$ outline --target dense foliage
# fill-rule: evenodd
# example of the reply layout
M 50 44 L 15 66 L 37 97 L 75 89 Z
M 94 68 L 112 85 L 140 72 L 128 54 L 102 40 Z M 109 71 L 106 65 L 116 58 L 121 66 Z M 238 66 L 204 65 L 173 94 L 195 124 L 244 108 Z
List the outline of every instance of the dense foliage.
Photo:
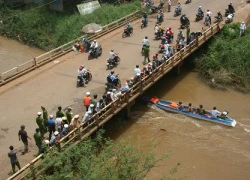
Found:
M 2 0 L 0 0 L 0 19 L 3 23 L 0 24 L 0 33 L 16 39 L 30 45 L 38 47 L 45 50 L 49 50 L 57 47 L 72 40 L 77 38 L 82 35 L 81 29 L 85 25 L 93 22 L 99 24 L 104 25 L 108 24 L 133 12 L 141 8 L 139 0 L 129 4 L 124 4 L 119 6 L 109 5 L 104 4 L 98 9 L 91 14 L 81 16 L 78 12 L 74 13 L 75 14 L 59 13 L 52 12 L 45 7 L 33 10 L 24 11 L 20 10 L 12 10 L 3 5 Z
M 140 151 L 132 145 L 125 140 L 115 143 L 102 137 L 102 133 L 98 132 L 95 139 L 88 139 L 84 141 L 77 145 L 70 145 L 64 152 L 60 153 L 56 152 L 52 155 L 46 157 L 42 163 L 42 167 L 50 167 L 47 171 L 42 173 L 37 179 L 49 179 L 53 180 L 66 179 L 86 179 L 90 180 L 92 179 L 113 180 L 120 179 L 122 180 L 133 179 L 137 180 L 145 178 L 150 169 L 152 169 L 158 161 L 152 151 Z
M 248 87 L 250 79 L 250 34 L 248 29 L 245 36 L 239 37 L 239 23 L 229 25 L 225 25 L 221 33 L 211 40 L 205 45 L 205 48 L 201 48 L 199 55 L 195 58 L 195 62 L 198 68 L 200 69 L 201 75 L 207 79 L 211 79 L 208 82 L 215 86 L 223 88 L 226 85 L 232 86 L 237 89 L 242 91 L 246 91 L 250 87 Z

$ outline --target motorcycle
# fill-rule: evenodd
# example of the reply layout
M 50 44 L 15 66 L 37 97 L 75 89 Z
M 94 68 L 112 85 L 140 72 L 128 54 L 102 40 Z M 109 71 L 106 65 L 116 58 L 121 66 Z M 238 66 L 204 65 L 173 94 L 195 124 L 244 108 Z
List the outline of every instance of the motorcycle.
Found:
M 157 32 L 159 33 L 155 33 L 155 40 L 160 40 L 163 35 L 164 32 Z
M 120 58 L 117 53 L 114 58 L 115 59 L 108 59 L 107 62 L 107 66 L 106 70 L 109 70 L 117 66 L 118 66 L 118 65 L 120 62 Z
M 84 78 L 85 84 L 89 84 L 87 83 L 92 80 L 92 75 L 90 71 L 91 70 L 87 70 L 85 74 L 84 73 L 83 77 L 77 76 L 77 87 L 85 86 L 84 85 L 84 83 L 82 78 Z
M 90 48 L 89 51 L 88 60 L 92 59 L 93 58 L 99 58 L 97 57 L 101 56 L 102 52 L 102 47 L 99 45 L 96 49 L 96 51 L 94 48 Z
M 191 0 L 186 0 L 185 3 L 186 4 L 191 3 Z
M 145 6 L 149 8 L 152 7 L 154 4 L 154 2 L 150 0 L 145 3 L 147 5 Z
M 184 22 L 181 22 L 180 29 L 184 29 L 191 24 L 190 23 L 190 22 L 188 18 L 186 18 Z
M 105 90 L 106 92 L 110 90 L 111 89 L 115 89 L 113 88 L 117 89 L 121 88 L 121 82 L 119 78 L 119 74 L 117 74 L 116 77 L 116 82 L 115 83 L 110 80 L 108 76 L 107 79 L 107 83 L 105 83 Z
M 214 23 L 220 22 L 224 20 L 220 17 L 218 16 L 215 16 L 215 20 Z
M 182 14 L 182 12 L 181 8 L 176 7 L 175 9 L 174 16 L 174 17 L 178 16 Z
M 226 17 L 230 14 L 236 13 L 234 11 L 234 10 L 229 11 L 231 10 L 227 9 L 225 9 L 225 17 Z
M 130 31 L 129 32 L 128 28 L 124 28 L 124 31 L 122 35 L 123 38 L 130 36 L 133 34 L 133 29 L 132 27 Z
M 195 21 L 198 21 L 203 19 L 204 17 L 204 13 L 198 13 L 197 12 Z
M 147 27 L 147 22 L 148 24 L 147 19 L 146 21 L 144 17 L 142 20 L 141 29 L 144 29 L 142 28 Z
M 150 14 L 156 13 L 157 12 L 161 9 L 163 8 L 164 3 L 162 2 L 157 6 L 153 6 L 149 7 L 150 9 L 149 10 Z
M 165 48 L 164 49 L 164 44 L 160 44 L 159 46 L 159 50 L 158 53 L 163 53 Z
M 233 20 L 234 14 L 229 14 L 226 19 L 225 22 L 226 23 L 231 23 Z

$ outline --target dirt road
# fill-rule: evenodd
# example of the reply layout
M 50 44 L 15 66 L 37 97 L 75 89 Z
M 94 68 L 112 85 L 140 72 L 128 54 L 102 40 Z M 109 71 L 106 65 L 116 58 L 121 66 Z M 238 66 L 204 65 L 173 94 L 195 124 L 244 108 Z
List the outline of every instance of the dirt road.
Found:
M 49 114 L 55 114 L 57 108 L 60 104 L 64 108 L 68 106 L 73 106 L 73 113 L 78 113 L 83 114 L 82 101 L 84 95 L 87 91 L 101 95 L 104 90 L 104 85 L 108 71 L 106 71 L 106 62 L 110 49 L 114 49 L 118 53 L 121 58 L 121 64 L 114 71 L 119 74 L 123 85 L 127 79 L 133 76 L 133 70 L 136 64 L 142 65 L 143 58 L 140 53 L 143 36 L 149 36 L 151 47 L 151 55 L 158 50 L 159 41 L 154 41 L 153 28 L 156 21 L 154 14 L 149 19 L 149 26 L 144 29 L 140 29 L 140 20 L 132 23 L 134 28 L 134 33 L 131 37 L 121 38 L 123 27 L 97 40 L 103 46 L 103 54 L 100 58 L 87 61 L 87 54 L 70 53 L 20 79 L 27 79 L 22 84 L 14 85 L 18 80 L 0 89 L 0 118 L 1 127 L 0 130 L 0 144 L 1 170 L 0 174 L 2 179 L 6 178 L 11 168 L 6 154 L 7 154 L 9 145 L 13 145 L 20 150 L 22 143 L 18 141 L 17 134 L 21 124 L 25 124 L 29 136 L 33 136 L 34 131 L 37 126 L 35 122 L 36 115 L 42 105 L 46 107 Z M 203 8 L 210 9 L 214 15 L 219 11 L 223 12 L 229 2 L 225 1 L 216 1 L 194 0 L 191 4 L 185 5 L 181 0 L 183 11 L 187 15 L 191 21 L 191 32 L 201 30 L 204 21 L 194 22 L 195 14 L 197 9 L 201 4 Z M 86 88 L 76 88 L 76 74 L 78 67 L 83 64 L 92 71 L 93 79 Z M 176 36 L 178 32 L 179 24 L 179 17 L 173 18 L 174 6 L 171 13 L 165 13 L 165 20 L 163 24 L 166 27 L 172 27 Z M 18 154 L 22 167 L 32 159 L 37 150 L 34 144 L 34 139 L 30 143 L 32 152 L 22 156 Z M 240 6 L 242 1 L 236 0 L 233 4 Z M 5 89 L 15 85 L 11 89 Z

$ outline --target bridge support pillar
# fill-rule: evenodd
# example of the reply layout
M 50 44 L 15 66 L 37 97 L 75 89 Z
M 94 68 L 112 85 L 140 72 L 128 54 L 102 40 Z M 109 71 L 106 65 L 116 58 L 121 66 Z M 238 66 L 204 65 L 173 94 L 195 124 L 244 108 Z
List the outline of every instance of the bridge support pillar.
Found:
M 132 101 L 132 102 L 128 104 L 124 110 L 125 111 L 124 115 L 125 119 L 130 119 L 131 113 L 131 109 L 132 107 L 135 103 L 135 101 Z
M 176 68 L 176 73 L 178 77 L 181 73 L 181 67 L 182 63 L 181 63 L 177 65 Z

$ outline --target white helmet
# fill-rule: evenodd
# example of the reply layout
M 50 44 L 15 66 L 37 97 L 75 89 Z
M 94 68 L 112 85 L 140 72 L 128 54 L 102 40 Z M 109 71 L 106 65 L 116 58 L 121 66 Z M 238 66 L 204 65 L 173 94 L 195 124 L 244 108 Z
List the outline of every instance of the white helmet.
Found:
M 199 8 L 202 8 L 202 6 L 199 6 Z
M 93 41 L 96 42 L 96 40 Z

